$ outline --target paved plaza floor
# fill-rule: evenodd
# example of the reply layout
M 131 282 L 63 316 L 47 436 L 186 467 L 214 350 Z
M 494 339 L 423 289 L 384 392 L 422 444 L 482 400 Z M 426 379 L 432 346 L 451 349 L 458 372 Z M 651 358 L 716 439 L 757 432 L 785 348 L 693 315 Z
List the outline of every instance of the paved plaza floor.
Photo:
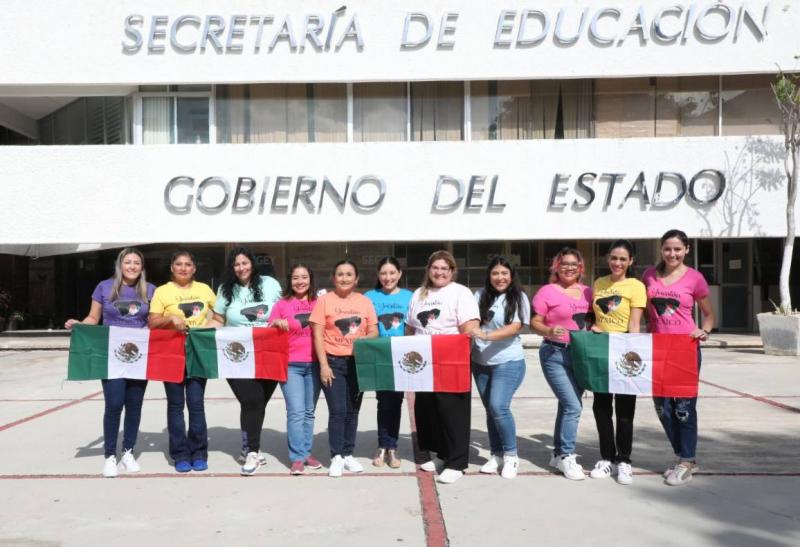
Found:
M 240 444 L 237 403 L 225 381 L 210 381 L 206 398 L 210 451 L 208 472 L 176 475 L 167 457 L 166 403 L 162 386 L 154 381 L 148 386 L 137 449 L 142 472 L 113 479 L 102 479 L 102 394 L 99 382 L 66 382 L 66 351 L 0 351 L 0 546 L 189 545 L 524 545 L 800 545 L 800 359 L 766 356 L 757 348 L 705 349 L 701 379 L 699 459 L 702 469 L 688 486 L 667 487 L 660 476 L 672 453 L 648 398 L 639 398 L 634 434 L 634 484 L 622 487 L 610 479 L 572 482 L 547 468 L 556 402 L 542 376 L 536 350 L 527 350 L 528 374 L 513 403 L 521 462 L 520 476 L 513 481 L 477 473 L 488 457 L 485 412 L 474 392 L 469 474 L 453 485 L 438 485 L 413 463 L 412 428 L 404 405 L 400 450 L 404 461 L 400 470 L 372 467 L 369 461 L 376 446 L 375 394 L 367 394 L 362 407 L 356 455 L 365 466 L 365 473 L 331 480 L 324 469 L 301 477 L 289 477 L 284 402 L 278 389 L 268 408 L 261 442 L 269 462 L 253 477 L 239 477 L 236 459 Z M 599 457 L 590 395 L 585 398 L 577 450 L 587 471 Z M 327 465 L 327 407 L 321 398 L 317 413 L 314 454 Z

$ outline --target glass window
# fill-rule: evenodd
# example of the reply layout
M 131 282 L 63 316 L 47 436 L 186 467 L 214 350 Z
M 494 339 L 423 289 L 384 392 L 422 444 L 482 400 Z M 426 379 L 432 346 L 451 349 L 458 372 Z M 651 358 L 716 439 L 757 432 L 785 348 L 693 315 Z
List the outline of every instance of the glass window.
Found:
M 407 140 L 406 134 L 407 116 L 407 85 L 403 83 L 362 83 L 353 85 L 353 130 L 355 142 L 376 142 L 403 141 Z
M 346 142 L 347 133 L 346 84 L 256 84 L 248 85 L 217 86 L 217 119 L 218 141 L 226 143 L 319 142 Z
M 471 87 L 471 116 L 472 136 L 473 140 L 510 140 L 576 138 L 587 138 L 591 136 L 593 117 L 592 80 L 537 80 L 533 81 L 494 81 L 472 82 Z
M 780 125 L 780 114 L 770 85 L 775 79 L 775 75 L 724 76 L 722 82 L 722 135 L 741 136 L 775 134 L 783 134 Z
M 209 142 L 209 102 L 207 97 L 177 97 L 177 127 L 178 143 L 185 144 L 205 144 Z
M 655 78 L 632 78 L 630 79 L 600 79 L 595 82 L 595 133 L 597 138 L 632 138 L 651 137 L 655 136 Z
M 454 141 L 463 140 L 464 100 L 463 82 L 412 82 L 411 87 L 411 141 Z
M 175 134 L 173 121 L 174 117 L 174 97 L 142 97 L 142 118 L 143 144 L 169 144 L 174 142 L 175 138 Z
M 142 138 L 144 144 L 200 144 L 209 142 L 209 97 L 205 96 L 173 96 L 148 96 L 142 97 Z
M 682 78 L 658 78 L 656 88 L 656 136 L 662 137 L 689 136 L 714 136 L 718 135 L 719 115 L 718 77 Z

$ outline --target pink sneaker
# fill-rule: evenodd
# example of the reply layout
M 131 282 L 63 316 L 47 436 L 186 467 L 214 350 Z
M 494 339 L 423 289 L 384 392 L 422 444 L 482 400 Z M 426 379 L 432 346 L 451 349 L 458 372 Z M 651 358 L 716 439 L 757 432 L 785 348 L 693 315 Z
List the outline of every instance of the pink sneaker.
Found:
M 305 467 L 302 461 L 297 460 L 293 462 L 291 467 L 290 474 L 293 475 L 301 475 L 305 474 Z
M 314 469 L 314 470 L 322 468 L 322 464 L 313 455 L 309 455 L 306 459 L 305 462 L 305 466 L 309 468 L 310 469 Z

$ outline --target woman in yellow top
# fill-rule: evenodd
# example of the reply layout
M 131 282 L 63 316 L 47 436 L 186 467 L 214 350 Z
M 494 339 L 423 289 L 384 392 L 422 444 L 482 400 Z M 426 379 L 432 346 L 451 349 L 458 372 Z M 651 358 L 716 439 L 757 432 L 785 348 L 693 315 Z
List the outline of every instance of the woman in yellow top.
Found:
M 188 250 L 179 250 L 172 254 L 171 265 L 172 281 L 157 288 L 150 304 L 149 325 L 151 329 L 172 329 L 184 332 L 191 328 L 204 326 L 213 316 L 211 312 L 216 300 L 215 294 L 208 285 L 195 281 L 196 263 L 193 255 Z M 169 437 L 169 451 L 177 472 L 202 471 L 207 469 L 208 449 L 206 420 L 204 410 L 204 393 L 207 379 L 186 377 L 182 383 L 163 382 L 167 399 L 167 421 Z M 188 437 L 184 420 L 184 407 L 188 407 L 189 415 Z
M 627 277 L 628 270 L 633 263 L 635 252 L 631 241 L 620 239 L 610 245 L 607 257 L 610 275 L 596 279 L 593 286 L 593 310 L 596 318 L 592 330 L 596 332 L 623 332 L 638 333 L 647 298 L 644 284 L 635 278 Z M 632 484 L 631 454 L 636 395 L 600 393 L 594 393 L 593 409 L 599 438 L 601 458 L 590 473 L 591 478 L 608 478 L 616 468 L 616 479 L 618 484 Z M 616 410 L 616 437 L 613 417 Z

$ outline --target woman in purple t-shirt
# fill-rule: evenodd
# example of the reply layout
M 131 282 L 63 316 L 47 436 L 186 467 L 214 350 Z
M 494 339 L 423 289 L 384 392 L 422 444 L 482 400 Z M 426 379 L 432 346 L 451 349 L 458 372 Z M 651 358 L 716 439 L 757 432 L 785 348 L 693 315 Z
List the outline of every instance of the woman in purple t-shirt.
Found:
M 565 247 L 554 257 L 550 270 L 550 283 L 542 287 L 533 298 L 533 316 L 530 328 L 545 338 L 538 353 L 545 378 L 559 401 L 554 431 L 554 451 L 549 464 L 563 473 L 564 477 L 573 480 L 585 479 L 583 468 L 576 461 L 575 446 L 579 421 L 582 410 L 582 390 L 577 386 L 569 354 L 569 330 L 584 330 L 589 326 L 587 316 L 592 305 L 592 293 L 590 288 L 580 282 L 584 269 L 584 263 L 579 250 Z
M 146 282 L 143 254 L 135 248 L 125 248 L 117 256 L 114 276 L 99 283 L 93 293 L 89 314 L 82 320 L 68 319 L 64 327 L 69 330 L 77 323 L 96 325 L 102 321 L 102 325 L 135 328 L 146 328 L 150 301 L 156 287 Z M 127 472 L 138 472 L 140 467 L 132 452 L 136 442 L 140 422 L 142 406 L 147 380 L 116 378 L 102 381 L 105 403 L 103 423 L 105 460 L 102 474 L 106 477 L 115 477 L 118 472 L 116 451 L 119 427 L 123 406 L 125 410 L 123 438 L 123 454 L 119 465 Z
M 655 333 L 685 334 L 699 341 L 706 340 L 716 322 L 709 297 L 709 287 L 701 273 L 683 263 L 689 251 L 689 239 L 683 231 L 673 229 L 666 232 L 661 239 L 661 260 L 658 265 L 645 271 L 643 278 L 648 297 L 647 315 L 649 331 Z M 664 473 L 667 484 L 675 486 L 689 482 L 696 468 L 697 423 L 696 398 L 670 398 L 654 397 L 655 409 L 675 453 L 675 461 Z M 694 303 L 699 307 L 703 317 L 702 325 L 699 329 L 693 319 Z M 698 344 L 698 368 L 701 360 L 700 349 Z

